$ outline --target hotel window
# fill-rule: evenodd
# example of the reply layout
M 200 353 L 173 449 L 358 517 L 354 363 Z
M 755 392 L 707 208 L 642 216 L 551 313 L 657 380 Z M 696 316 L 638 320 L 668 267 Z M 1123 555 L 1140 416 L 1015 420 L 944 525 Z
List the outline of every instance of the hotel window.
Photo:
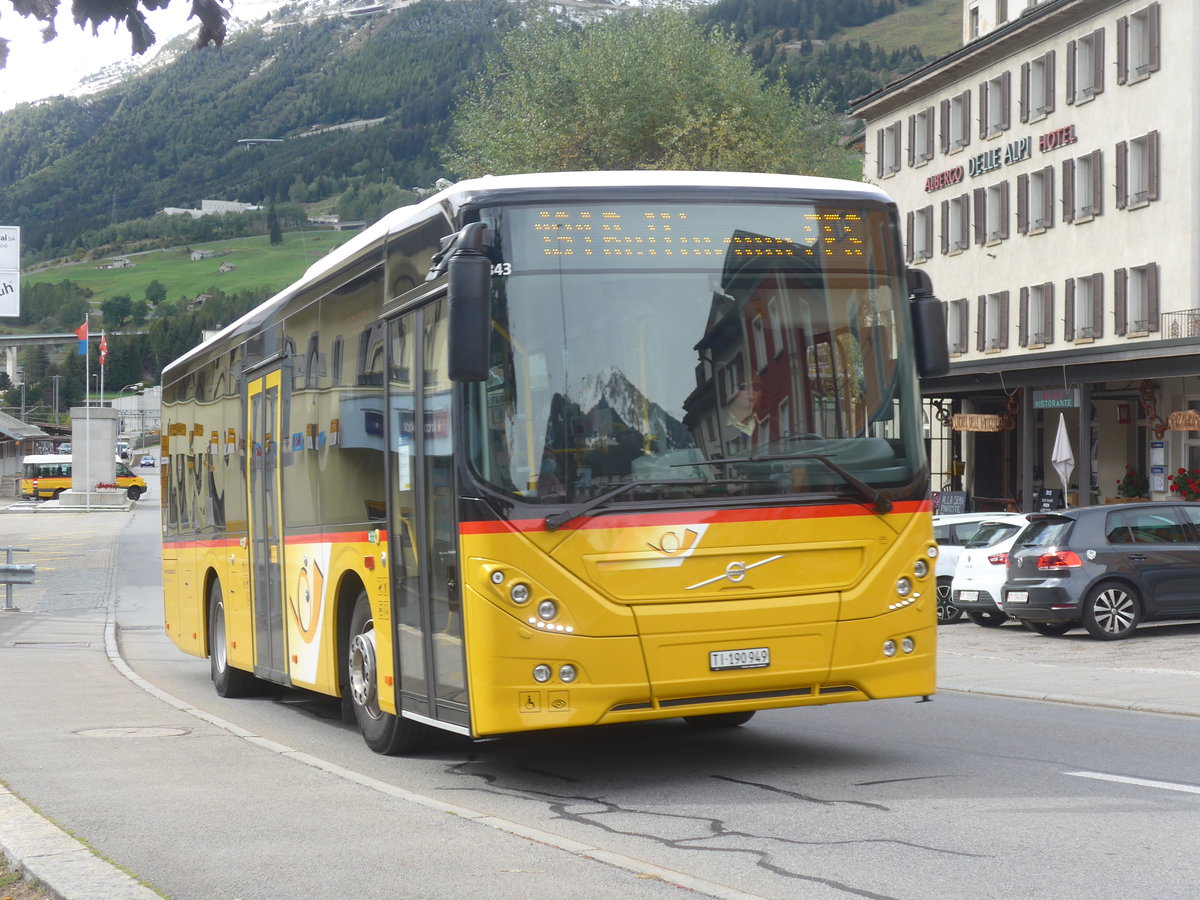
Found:
M 763 371 L 769 363 L 769 359 L 766 342 L 766 324 L 763 316 L 759 315 L 753 319 L 752 326 L 756 367 L 759 372 Z
M 1068 104 L 1085 102 L 1104 90 L 1104 29 L 1101 28 L 1084 37 L 1067 43 L 1067 74 L 1066 97 Z
M 1116 204 L 1118 208 L 1135 208 L 1146 205 L 1159 198 L 1159 133 L 1154 131 L 1130 141 L 1118 143 L 1116 149 Z
M 1141 335 L 1159 331 L 1159 308 L 1158 267 L 1155 262 L 1141 267 L 1116 270 L 1114 274 L 1114 308 L 1115 332 L 1119 335 Z
M 1053 331 L 1054 316 L 1053 303 L 1053 283 L 1047 283 L 1021 288 L 1018 336 L 1020 345 L 1034 349 L 1053 343 L 1054 338 Z
M 967 352 L 967 347 L 969 334 L 968 311 L 968 300 L 964 298 L 947 302 L 945 308 L 947 331 L 947 344 L 952 355 L 959 355 Z
M 971 92 L 968 90 L 948 99 L 941 101 L 941 122 L 940 139 L 942 151 L 946 153 L 955 152 L 969 144 L 971 139 L 970 117 Z
M 978 7 L 974 7 L 969 10 L 969 35 L 972 40 L 980 36 L 980 15 Z
M 787 437 L 791 432 L 791 417 L 789 399 L 785 397 L 778 406 L 777 411 L 777 415 L 779 426 L 779 437 Z
M 767 313 L 771 328 L 772 346 L 775 357 L 783 353 L 783 326 L 777 298 L 772 297 L 767 300 Z
M 929 206 L 907 213 L 907 262 L 921 262 L 930 258 L 933 254 L 933 205 Z
M 1103 336 L 1103 274 L 1097 273 L 1092 275 L 1067 280 L 1066 290 L 1064 339 L 1070 341 L 1090 341 Z
M 1017 176 L 1017 231 L 1023 234 L 1038 234 L 1054 226 L 1054 167 L 1048 166 L 1027 175 Z
M 877 154 L 876 167 L 878 177 L 887 177 L 896 173 L 901 167 L 902 134 L 901 123 L 897 121 L 891 125 L 879 130 L 877 134 Z
M 1008 347 L 1009 312 L 1008 307 L 1009 293 L 1005 291 L 993 294 L 981 295 L 979 299 L 977 335 L 977 349 L 982 352 L 1002 350 Z
M 1160 4 L 1156 2 L 1129 16 L 1117 20 L 1117 78 L 1119 85 L 1142 80 L 1160 68 L 1161 35 L 1160 16 Z
M 983 244 L 990 244 L 1009 238 L 1009 185 L 1006 181 L 986 188 L 977 188 L 974 192 L 975 242 Z
M 910 166 L 920 166 L 934 157 L 934 139 L 935 109 L 931 106 L 921 112 L 909 117 L 909 142 L 908 161 Z
M 1080 221 L 1089 221 L 1103 212 L 1103 176 L 1101 151 L 1097 150 L 1090 154 L 1074 159 L 1064 161 L 1062 182 L 1063 202 L 1063 218 L 1065 222 Z
M 980 108 L 979 113 L 980 135 L 983 139 L 998 134 L 1010 127 L 1010 111 L 1011 79 L 1009 71 L 980 84 Z
M 943 255 L 959 253 L 969 248 L 970 242 L 970 194 L 963 194 L 958 197 L 942 201 L 941 208 L 942 243 L 941 250 Z
M 996 23 L 999 25 L 1008 21 L 1008 0 L 996 0 Z
M 1022 122 L 1036 122 L 1054 111 L 1055 69 L 1055 51 L 1052 50 L 1031 62 L 1022 65 L 1021 76 L 1020 117 Z

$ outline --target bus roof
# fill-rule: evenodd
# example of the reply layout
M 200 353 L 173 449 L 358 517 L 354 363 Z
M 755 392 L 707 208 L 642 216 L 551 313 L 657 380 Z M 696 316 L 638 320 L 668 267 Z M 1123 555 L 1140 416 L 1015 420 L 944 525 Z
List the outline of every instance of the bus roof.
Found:
M 645 189 L 716 188 L 788 191 L 816 195 L 835 194 L 891 204 L 892 198 L 880 188 L 866 183 L 822 177 L 762 173 L 656 170 L 538 173 L 483 177 L 465 180 L 449 186 L 416 204 L 397 208 L 310 266 L 301 278 L 166 366 L 163 372 L 164 385 L 175 370 L 203 354 L 207 348 L 258 319 L 263 319 L 286 302 L 304 286 L 317 280 L 386 238 L 429 216 L 439 207 L 452 217 L 463 207 L 483 196 L 492 197 L 538 191 L 637 188 Z

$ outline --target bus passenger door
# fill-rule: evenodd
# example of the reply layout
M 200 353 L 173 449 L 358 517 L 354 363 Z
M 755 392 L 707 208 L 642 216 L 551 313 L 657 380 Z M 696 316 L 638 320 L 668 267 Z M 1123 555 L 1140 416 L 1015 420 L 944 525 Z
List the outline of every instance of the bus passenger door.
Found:
M 282 380 L 280 371 L 276 370 L 249 382 L 246 429 L 249 464 L 247 474 L 251 579 L 251 598 L 254 628 L 254 670 L 256 675 L 283 684 L 288 683 L 285 662 L 283 600 L 281 582 L 282 550 L 279 448 Z
M 391 536 L 390 571 L 399 673 L 397 703 L 400 709 L 428 719 L 469 728 L 465 674 L 465 657 L 458 581 L 457 530 L 452 427 L 452 384 L 446 372 L 447 311 L 445 298 L 389 322 L 389 531 Z

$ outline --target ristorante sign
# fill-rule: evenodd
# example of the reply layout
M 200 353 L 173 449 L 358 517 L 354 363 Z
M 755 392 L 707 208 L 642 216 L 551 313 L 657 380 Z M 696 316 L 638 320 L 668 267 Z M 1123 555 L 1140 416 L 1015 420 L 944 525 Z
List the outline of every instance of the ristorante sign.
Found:
M 1010 142 L 1003 146 L 995 146 L 968 159 L 965 167 L 960 165 L 928 177 L 925 183 L 925 193 L 933 192 L 962 182 L 966 176 L 975 177 L 1032 158 L 1034 141 L 1033 137 L 1026 137 Z M 1040 135 L 1037 139 L 1037 150 L 1043 154 L 1078 141 L 1074 124 Z

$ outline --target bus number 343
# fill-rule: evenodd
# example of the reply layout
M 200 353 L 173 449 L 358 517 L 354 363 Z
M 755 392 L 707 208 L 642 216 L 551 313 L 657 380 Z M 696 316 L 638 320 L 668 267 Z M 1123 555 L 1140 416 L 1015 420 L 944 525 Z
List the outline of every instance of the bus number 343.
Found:
M 492 266 L 491 273 L 494 276 L 507 276 L 511 274 L 512 270 L 511 264 L 507 263 L 497 263 Z

